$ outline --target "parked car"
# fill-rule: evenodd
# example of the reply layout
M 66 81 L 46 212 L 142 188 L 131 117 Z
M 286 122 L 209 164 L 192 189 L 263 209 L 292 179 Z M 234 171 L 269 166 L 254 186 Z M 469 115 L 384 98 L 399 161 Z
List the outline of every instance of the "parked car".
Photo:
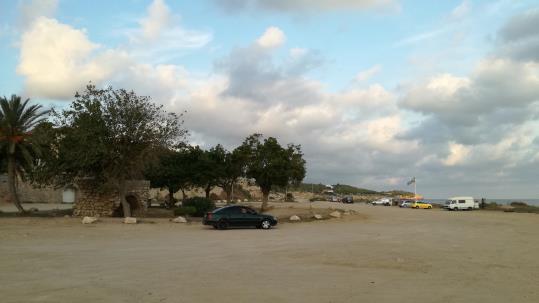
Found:
M 232 205 L 216 209 L 214 211 L 206 213 L 203 219 L 203 224 L 212 226 L 216 229 L 226 229 L 230 227 L 254 227 L 262 229 L 269 229 L 278 223 L 277 219 L 271 215 L 258 213 L 253 209 L 249 207 L 237 205 Z
M 414 201 L 408 200 L 401 200 L 399 204 L 399 207 L 404 208 L 409 208 L 410 206 L 413 202 Z
M 349 204 L 354 203 L 353 198 L 352 196 L 344 196 L 341 200 L 342 203 L 347 203 Z
M 471 210 L 475 208 L 479 208 L 479 204 L 474 201 L 473 197 L 453 197 L 448 199 L 443 207 L 449 210 Z
M 335 195 L 329 195 L 327 199 L 330 202 L 339 202 L 339 197 Z
M 391 206 L 392 204 L 392 199 L 390 198 L 382 198 L 378 200 L 376 200 L 371 202 L 372 205 L 378 205 Z
M 409 207 L 411 208 L 420 209 L 432 209 L 432 204 L 422 201 L 413 201 L 410 205 Z

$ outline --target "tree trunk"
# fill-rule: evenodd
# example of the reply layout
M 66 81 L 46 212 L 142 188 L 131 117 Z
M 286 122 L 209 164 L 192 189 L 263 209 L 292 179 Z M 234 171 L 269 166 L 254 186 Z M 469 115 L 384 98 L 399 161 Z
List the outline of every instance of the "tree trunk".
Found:
M 211 186 L 209 184 L 207 187 L 206 185 L 205 192 L 206 199 L 209 199 L 210 197 Z
M 124 217 L 131 217 L 131 211 L 130 206 L 126 199 L 126 184 L 125 179 L 122 178 L 119 182 L 119 186 L 118 190 L 120 198 L 120 202 L 122 206 Z
M 174 199 L 174 193 L 173 189 L 169 188 L 168 200 L 169 200 L 168 202 L 170 206 L 173 206 L 175 202 Z
M 225 190 L 227 203 L 228 205 L 231 201 L 231 196 L 232 188 L 231 186 L 227 186 L 223 189 Z
M 18 209 L 19 213 L 24 213 L 25 211 L 21 204 L 21 203 L 17 194 L 16 185 L 17 178 L 16 169 L 16 163 L 15 158 L 13 155 L 9 155 L 11 156 L 8 156 L 8 189 L 9 187 L 10 198 L 12 202 L 16 207 Z
M 182 204 L 186 199 L 186 194 L 184 188 L 181 189 L 182 193 Z
M 267 208 L 268 203 L 268 199 L 270 191 L 269 189 L 261 189 L 262 191 L 263 196 L 261 208 L 261 212 L 265 211 Z

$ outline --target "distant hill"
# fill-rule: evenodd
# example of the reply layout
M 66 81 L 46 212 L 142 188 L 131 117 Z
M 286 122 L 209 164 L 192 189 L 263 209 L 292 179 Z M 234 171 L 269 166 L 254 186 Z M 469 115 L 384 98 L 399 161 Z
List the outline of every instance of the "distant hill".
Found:
M 394 196 L 412 194 L 404 191 L 391 190 L 393 191 L 380 192 L 372 190 L 366 189 L 344 184 L 336 184 L 332 185 L 335 193 L 343 195 L 380 195 L 389 195 Z M 319 194 L 326 190 L 326 185 L 319 183 L 320 184 L 306 183 L 302 183 L 299 185 L 289 189 L 293 191 L 308 192 L 314 192 L 315 194 Z
M 377 191 L 360 188 L 349 185 L 341 184 L 335 184 L 337 185 L 333 185 L 334 191 L 335 193 L 340 194 L 363 195 L 374 194 L 379 194 Z

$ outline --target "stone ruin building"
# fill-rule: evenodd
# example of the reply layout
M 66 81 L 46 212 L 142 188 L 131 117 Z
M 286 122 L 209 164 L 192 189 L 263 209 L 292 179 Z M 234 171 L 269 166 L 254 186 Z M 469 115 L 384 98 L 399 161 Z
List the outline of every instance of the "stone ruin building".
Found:
M 123 212 L 118 193 L 115 189 L 98 191 L 93 189 L 88 183 L 82 180 L 78 181 L 73 184 L 57 189 L 51 187 L 39 188 L 35 187 L 28 183 L 19 180 L 17 186 L 20 199 L 22 203 L 73 203 L 73 216 L 123 216 Z M 132 216 L 137 217 L 141 217 L 145 215 L 147 208 L 147 203 L 150 197 L 150 182 L 146 180 L 132 180 L 127 182 L 127 191 L 126 198 L 131 207 Z M 7 179 L 6 175 L 0 175 L 0 197 L 8 197 Z

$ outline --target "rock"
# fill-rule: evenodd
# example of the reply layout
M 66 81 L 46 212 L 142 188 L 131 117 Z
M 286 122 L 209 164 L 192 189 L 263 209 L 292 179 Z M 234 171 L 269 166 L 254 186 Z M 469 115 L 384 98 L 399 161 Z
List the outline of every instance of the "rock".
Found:
M 178 217 L 173 219 L 172 218 L 172 222 L 177 223 L 187 223 L 187 222 L 186 218 L 185 218 L 181 216 Z
M 64 218 L 70 218 L 71 216 L 66 214 L 65 216 L 64 214 Z
M 244 199 L 244 202 L 248 202 L 248 199 Z
M 301 218 L 300 217 L 296 215 L 292 215 L 289 219 L 291 221 L 301 221 Z
M 137 219 L 134 217 L 126 217 L 125 219 L 124 217 L 124 222 L 122 223 L 129 224 L 135 224 L 137 223 Z
M 323 219 L 322 215 L 318 214 L 314 214 L 313 217 L 314 218 L 318 220 L 319 220 Z
M 335 218 L 339 218 L 341 217 L 341 213 L 339 211 L 335 211 L 331 213 L 330 212 L 330 216 Z
M 39 210 L 37 208 L 33 207 L 27 210 L 30 212 L 38 212 Z
M 82 220 L 82 224 L 91 224 L 97 221 L 99 219 L 96 217 L 92 217 L 84 216 Z
M 344 212 L 343 211 L 343 215 L 350 215 L 351 214 L 348 210 Z

